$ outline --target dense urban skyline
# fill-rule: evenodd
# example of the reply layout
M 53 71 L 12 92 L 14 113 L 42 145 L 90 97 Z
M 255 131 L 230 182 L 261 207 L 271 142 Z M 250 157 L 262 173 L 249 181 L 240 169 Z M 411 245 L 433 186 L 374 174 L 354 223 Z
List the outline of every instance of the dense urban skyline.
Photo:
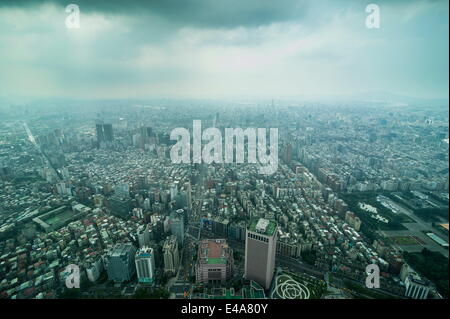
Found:
M 273 316 L 277 312 L 269 299 L 297 299 L 304 307 L 306 299 L 438 299 L 449 302 L 449 191 L 448 0 L 382 0 L 370 4 L 365 1 L 297 0 L 166 0 L 158 1 L 80 0 L 70 5 L 60 0 L 26 1 L 0 1 L 0 299 L 179 299 L 164 309 L 165 313 L 216 316 L 233 313 Z M 204 299 L 222 299 L 227 303 L 217 308 Z M 154 310 L 152 303 L 142 308 Z

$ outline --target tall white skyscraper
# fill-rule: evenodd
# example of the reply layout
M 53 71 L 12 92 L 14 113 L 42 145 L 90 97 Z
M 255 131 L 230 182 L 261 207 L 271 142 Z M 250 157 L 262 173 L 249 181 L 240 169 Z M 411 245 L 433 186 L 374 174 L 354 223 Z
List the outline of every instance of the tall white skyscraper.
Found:
M 144 247 L 139 249 L 136 253 L 135 258 L 135 262 L 138 280 L 141 283 L 148 283 L 150 284 L 154 282 L 155 274 L 155 261 L 153 249 L 150 247 Z
M 427 297 L 431 287 L 429 281 L 421 278 L 417 273 L 410 273 L 406 278 L 404 282 L 406 290 L 405 291 L 405 296 L 409 297 L 413 299 L 427 299 Z
M 137 232 L 138 240 L 140 249 L 141 248 L 145 246 L 149 246 L 151 238 L 150 237 L 149 225 L 140 225 Z

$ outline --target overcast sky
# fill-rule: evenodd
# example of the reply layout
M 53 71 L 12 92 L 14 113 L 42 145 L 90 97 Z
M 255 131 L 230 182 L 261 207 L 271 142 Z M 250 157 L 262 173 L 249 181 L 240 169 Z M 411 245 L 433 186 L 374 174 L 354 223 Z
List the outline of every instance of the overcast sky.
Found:
M 242 95 L 257 96 L 272 96 L 358 94 L 369 91 L 384 91 L 402 95 L 427 98 L 448 98 L 449 58 L 449 31 L 448 0 L 331 1 L 271 0 L 161 0 L 150 1 L 94 0 L 40 1 L 0 0 L 0 97 L 9 98 L 25 97 L 42 98 L 79 98 L 216 97 Z M 378 4 L 381 12 L 381 27 L 377 29 L 366 29 L 366 5 L 372 2 Z M 63 10 L 70 3 L 78 4 L 81 12 L 80 29 L 68 29 L 64 23 L 68 14 Z

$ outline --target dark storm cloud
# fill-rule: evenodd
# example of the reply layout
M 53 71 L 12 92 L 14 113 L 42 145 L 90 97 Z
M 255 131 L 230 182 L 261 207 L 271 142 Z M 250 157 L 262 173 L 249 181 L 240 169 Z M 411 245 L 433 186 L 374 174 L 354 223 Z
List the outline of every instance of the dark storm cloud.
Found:
M 170 96 L 212 97 L 233 94 L 269 95 L 324 94 L 349 94 L 374 90 L 429 97 L 448 96 L 448 1 L 416 0 L 217 0 L 155 0 L 151 1 L 101 0 L 42 0 L 38 1 L 12 0 L 0 0 L 0 96 L 43 97 L 125 98 L 129 97 Z M 367 4 L 373 2 L 381 6 L 381 29 L 367 29 L 365 25 Z M 64 25 L 67 14 L 63 9 L 70 3 L 78 4 L 81 11 L 81 28 L 69 29 Z
M 96 12 L 108 14 L 125 14 L 141 15 L 150 14 L 160 16 L 175 24 L 188 25 L 200 27 L 212 27 L 223 28 L 241 26 L 256 26 L 301 18 L 307 11 L 308 2 L 296 0 L 136 0 L 132 1 L 116 0 L 41 0 L 34 1 L 28 0 L 8 0 L 0 2 L 0 7 L 27 7 L 50 3 L 63 6 L 73 3 L 77 4 L 83 12 Z

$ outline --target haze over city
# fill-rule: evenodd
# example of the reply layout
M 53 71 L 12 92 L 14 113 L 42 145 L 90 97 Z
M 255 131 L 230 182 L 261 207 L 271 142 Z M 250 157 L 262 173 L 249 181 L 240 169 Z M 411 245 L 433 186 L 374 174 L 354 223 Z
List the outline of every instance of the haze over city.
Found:
M 107 299 L 115 304 L 100 309 L 131 309 L 118 303 L 132 299 L 158 299 L 142 303 L 144 312 L 164 307 L 165 314 L 218 317 L 250 314 L 271 318 L 292 308 L 303 312 L 309 300 L 320 299 L 319 310 L 329 309 L 336 315 L 335 305 L 343 304 L 345 313 L 363 314 L 339 299 L 365 299 L 372 308 L 371 299 L 406 299 L 401 308 L 410 310 L 416 299 L 434 299 L 433 309 L 449 298 L 449 11 L 448 0 L 381 0 L 371 3 L 360 0 L 162 0 L 158 1 L 78 0 L 72 4 L 62 0 L 0 1 L 0 299 Z M 273 303 L 273 299 L 296 299 L 296 303 Z
M 121 99 L 162 97 L 169 98 L 214 98 L 244 96 L 273 98 L 311 96 L 316 97 L 361 95 L 370 92 L 381 92 L 418 98 L 448 99 L 448 93 L 448 14 L 448 1 L 379 1 L 381 24 L 379 29 L 370 29 L 365 26 L 367 1 L 311 1 L 281 0 L 214 1 L 198 0 L 134 1 L 130 4 L 116 0 L 101 1 L 81 0 L 76 2 L 80 9 L 80 29 L 68 29 L 65 25 L 67 2 L 56 1 L 0 1 L 0 97 L 12 102 L 28 101 L 32 98 Z

